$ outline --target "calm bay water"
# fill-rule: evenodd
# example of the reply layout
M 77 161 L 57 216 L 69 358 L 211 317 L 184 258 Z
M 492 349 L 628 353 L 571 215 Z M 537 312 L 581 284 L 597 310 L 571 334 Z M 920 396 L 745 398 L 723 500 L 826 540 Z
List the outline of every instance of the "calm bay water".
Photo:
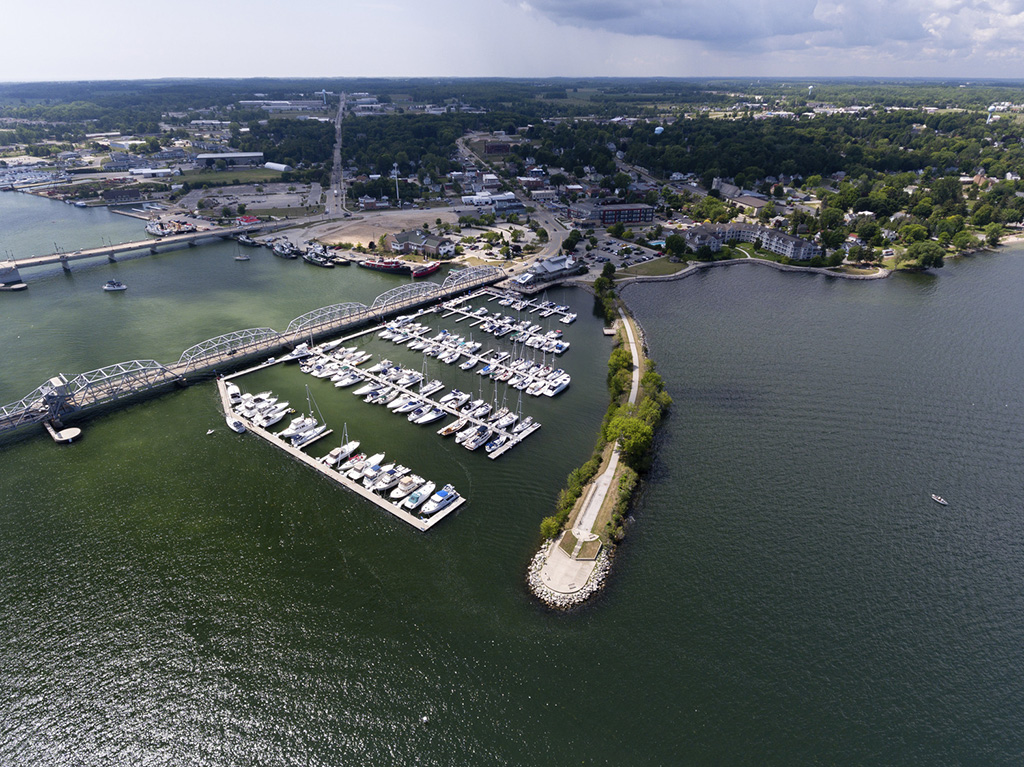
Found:
M 544 612 L 525 594 L 524 569 L 538 543 L 536 528 L 569 470 L 587 457 L 604 408 L 603 374 L 609 348 L 583 292 L 556 293 L 582 310 L 563 361 L 574 385 L 559 399 L 523 403 L 545 425 L 527 444 L 493 463 L 281 365 L 245 380 L 247 389 L 270 388 L 301 404 L 307 382 L 329 423 L 440 481 L 454 481 L 472 501 L 427 536 L 413 532 L 250 437 L 239 438 L 222 428 L 212 384 L 194 386 L 86 421 L 83 441 L 64 449 L 38 437 L 5 446 L 0 459 L 0 763 L 47 765 L 413 764 L 1015 764 L 1021 757 L 1024 544 L 1020 519 L 1024 355 L 1018 343 L 1024 258 L 1007 250 L 949 265 L 937 274 L 860 284 L 734 266 L 684 281 L 627 289 L 676 402 L 609 589 L 590 606 L 568 616 Z M 293 316 L 328 303 L 368 300 L 396 282 L 358 268 L 321 270 L 256 252 L 249 263 L 233 262 L 234 246 L 220 244 L 149 258 L 28 277 L 28 292 L 0 296 L 0 399 L 14 401 L 57 371 L 72 373 L 138 357 L 172 360 L 191 343 L 244 326 L 283 328 Z M 98 234 L 110 223 L 75 224 L 75 208 L 0 194 L 1 237 L 10 238 L 8 206 L 30 201 L 40 211 L 30 227 L 73 226 Z M 465 389 L 480 379 L 435 363 L 429 371 Z M 378 340 L 367 347 L 418 366 L 418 357 Z M 131 286 L 124 294 L 104 295 L 98 286 L 115 274 Z M 340 441 L 338 433 L 311 450 L 318 455 Z M 943 509 L 927 498 L 934 491 L 951 500 Z

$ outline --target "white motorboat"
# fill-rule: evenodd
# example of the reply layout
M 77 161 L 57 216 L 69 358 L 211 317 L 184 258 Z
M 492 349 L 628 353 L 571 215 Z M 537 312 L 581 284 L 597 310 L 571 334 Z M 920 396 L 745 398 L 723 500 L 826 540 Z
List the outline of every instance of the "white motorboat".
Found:
M 399 481 L 389 495 L 389 498 L 393 501 L 399 501 L 407 496 L 425 483 L 425 479 L 415 474 L 405 474 Z
M 502 447 L 508 441 L 508 435 L 502 434 L 491 441 L 486 443 L 485 447 L 486 453 L 491 453 Z
M 482 425 L 478 426 L 472 424 L 457 435 L 456 436 L 456 442 L 465 446 L 470 442 L 484 435 L 489 436 L 491 430 L 487 427 Z
M 299 360 L 308 357 L 312 354 L 312 351 L 307 343 L 303 342 L 295 347 L 292 351 L 280 358 L 280 361 L 285 362 Z
M 410 469 L 402 465 L 398 464 L 392 468 L 385 472 L 383 472 L 371 488 L 371 492 L 385 492 L 395 487 L 404 476 L 409 473 Z
M 115 279 L 107 281 L 103 286 L 103 290 L 109 292 L 115 292 L 127 290 L 127 285 Z
M 387 409 L 398 411 L 398 409 L 402 407 L 411 401 L 416 401 L 415 395 L 411 394 L 403 394 L 387 404 Z
M 383 385 L 375 381 L 370 381 L 363 386 L 358 388 L 351 393 L 355 396 L 364 396 L 381 389 Z
M 481 426 L 474 435 L 469 438 L 463 443 L 463 447 L 471 451 L 477 450 L 480 446 L 485 444 L 490 438 L 493 432 L 485 426 Z
M 933 493 L 931 496 L 932 500 L 940 504 L 940 505 L 947 506 L 948 502 L 942 497 Z
M 386 369 L 386 368 L 390 368 L 392 364 L 390 360 L 386 359 L 382 359 L 382 360 L 369 368 L 368 368 L 367 372 L 372 373 L 378 373 Z
M 434 407 L 413 421 L 413 423 L 420 425 L 424 425 L 432 423 L 444 417 L 446 413 L 441 407 Z
M 407 413 L 407 421 L 415 423 L 419 418 L 433 411 L 433 407 L 429 403 L 423 403 Z
M 338 388 L 344 388 L 351 386 L 364 380 L 365 376 L 359 372 L 350 372 L 343 375 L 333 384 Z
M 447 394 L 446 394 L 439 399 L 439 404 L 444 405 L 450 403 L 454 400 L 462 395 L 461 391 L 457 389 L 453 389 Z M 458 405 L 453 405 L 454 408 Z
M 327 424 L 319 424 L 295 436 L 291 440 L 291 445 L 297 448 L 310 443 L 328 430 Z
M 231 416 L 227 416 L 226 419 L 227 426 L 233 431 L 240 434 L 245 432 L 246 428 L 243 422 L 239 419 Z
M 338 472 L 344 475 L 354 468 L 356 464 L 360 463 L 366 459 L 366 453 L 356 453 L 340 464 L 337 468 Z
M 381 452 L 364 459 L 355 463 L 346 476 L 352 480 L 358 480 L 362 477 L 365 470 L 375 465 L 379 465 L 379 462 L 384 459 L 385 453 Z
M 387 464 L 374 464 L 366 467 L 363 472 L 361 480 L 364 487 L 368 489 L 372 487 L 382 475 L 394 468 L 396 463 L 392 462 Z
M 239 387 L 234 382 L 227 382 L 225 385 L 226 392 L 228 396 L 229 402 L 232 406 L 240 403 L 241 397 L 241 392 Z
M 568 387 L 571 379 L 568 375 L 562 377 L 553 381 L 549 381 L 543 392 L 546 396 L 551 397 L 560 393 Z
M 420 408 L 427 407 L 422 399 L 412 398 L 405 403 L 400 407 L 395 409 L 394 412 L 398 414 L 408 414 Z
M 414 510 L 424 503 L 434 492 L 436 485 L 433 481 L 428 481 L 420 487 L 415 490 L 403 501 L 402 506 L 404 509 Z
M 303 432 L 313 428 L 317 425 L 316 419 L 310 416 L 303 415 L 299 415 L 281 432 L 277 436 L 285 440 L 290 439 Z
M 460 369 L 465 370 L 470 370 L 478 364 L 479 360 L 470 356 L 467 360 L 459 365 Z
M 448 507 L 458 499 L 459 495 L 451 484 L 446 484 L 441 490 L 433 494 L 427 502 L 423 506 L 421 513 L 422 516 L 430 516 Z

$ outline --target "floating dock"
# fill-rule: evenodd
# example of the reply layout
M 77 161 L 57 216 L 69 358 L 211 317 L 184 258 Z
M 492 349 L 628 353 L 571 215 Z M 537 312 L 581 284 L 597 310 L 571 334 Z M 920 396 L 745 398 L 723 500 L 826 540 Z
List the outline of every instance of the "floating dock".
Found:
M 372 492 L 357 482 L 350 480 L 339 472 L 304 452 L 302 448 L 296 448 L 284 442 L 273 433 L 257 426 L 248 420 L 237 415 L 231 407 L 226 386 L 227 381 L 252 371 L 245 371 L 226 377 L 217 379 L 218 390 L 224 414 L 237 418 L 244 423 L 248 431 L 263 439 L 319 473 L 326 478 L 348 489 L 392 515 L 422 532 L 427 531 L 465 503 L 467 499 L 461 495 L 455 502 L 428 518 L 419 517 L 397 506 L 386 498 Z

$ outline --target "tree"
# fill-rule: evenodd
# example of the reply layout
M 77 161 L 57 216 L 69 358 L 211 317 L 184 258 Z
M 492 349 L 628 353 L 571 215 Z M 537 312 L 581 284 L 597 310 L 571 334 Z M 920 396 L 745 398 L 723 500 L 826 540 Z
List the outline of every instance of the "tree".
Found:
M 980 241 L 976 237 L 966 230 L 962 230 L 951 237 L 951 245 L 959 252 L 974 249 L 980 246 Z
M 566 175 L 561 173 L 557 173 L 550 176 L 549 180 L 552 185 L 557 189 L 567 185 L 569 180 Z
M 241 215 L 245 214 L 247 208 L 246 204 L 242 203 L 241 203 L 237 205 L 237 211 L 239 215 Z
M 617 441 L 620 445 L 620 451 L 627 464 L 635 468 L 642 466 L 647 458 L 653 442 L 653 428 L 648 424 L 639 418 L 630 416 L 614 416 L 608 425 L 607 434 L 610 441 Z
M 900 236 L 904 242 L 911 243 L 919 242 L 925 240 L 928 236 L 928 231 L 924 226 L 917 224 L 909 224 L 902 227 L 899 231 Z
M 985 241 L 988 245 L 993 247 L 997 245 L 1000 239 L 1002 232 L 1002 225 L 998 223 L 990 223 L 985 229 Z
M 677 234 L 673 234 L 666 237 L 665 242 L 665 249 L 671 256 L 680 256 L 684 255 L 687 249 L 685 238 Z
M 554 516 L 548 516 L 543 519 L 540 526 L 540 532 L 542 536 L 547 539 L 554 538 L 560 531 L 562 526 L 559 522 L 558 518 Z
M 820 211 L 819 222 L 819 226 L 823 229 L 833 229 L 837 227 L 841 224 L 843 219 L 842 212 L 835 208 L 826 208 Z
M 614 264 L 608 262 L 603 265 L 601 276 L 609 280 L 613 279 L 616 270 Z
M 941 268 L 944 263 L 944 253 L 942 248 L 938 243 L 931 241 L 915 242 L 908 247 L 906 251 L 897 256 L 897 264 L 906 264 L 910 268 L 918 268 L 922 269 L 933 268 Z

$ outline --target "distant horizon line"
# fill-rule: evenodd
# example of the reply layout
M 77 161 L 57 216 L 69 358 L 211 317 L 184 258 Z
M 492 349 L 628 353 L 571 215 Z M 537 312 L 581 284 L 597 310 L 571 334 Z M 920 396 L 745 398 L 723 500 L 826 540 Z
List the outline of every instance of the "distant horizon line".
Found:
M 562 75 L 491 75 L 481 76 L 425 75 L 410 76 L 398 75 L 387 76 L 371 75 L 209 76 L 171 76 L 124 78 L 98 78 L 0 80 L 0 86 L 60 84 L 201 82 L 316 81 L 336 82 L 355 81 L 389 81 L 412 82 L 447 81 L 493 81 L 544 82 L 567 81 L 583 82 L 590 81 L 675 81 L 696 82 L 719 81 L 770 82 L 891 82 L 896 83 L 917 82 L 971 84 L 1024 84 L 1024 77 L 956 76 L 899 76 L 843 75 L 821 76 L 787 75 L 763 75 L 712 75 L 690 76 L 662 75 L 588 75 L 584 76 Z

